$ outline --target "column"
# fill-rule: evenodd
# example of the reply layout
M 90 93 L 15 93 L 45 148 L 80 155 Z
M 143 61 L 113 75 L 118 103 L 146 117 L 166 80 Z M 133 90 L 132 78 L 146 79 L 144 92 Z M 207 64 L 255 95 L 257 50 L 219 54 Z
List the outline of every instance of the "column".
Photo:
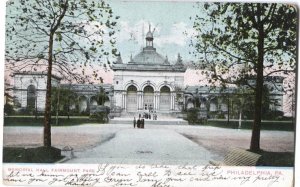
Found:
M 122 92 L 122 109 L 124 109 L 124 94 Z
M 87 97 L 86 102 L 87 102 L 87 106 L 86 111 L 89 112 L 90 112 L 90 97 Z
M 124 100 L 125 112 L 127 108 L 127 100 L 126 102 L 127 98 L 127 92 L 125 92 L 124 95 Z
M 176 93 L 173 93 L 173 110 L 175 110 L 176 97 L 175 99 L 176 96 Z
M 171 95 L 171 110 L 174 110 L 175 108 L 175 93 L 172 92 Z
M 138 110 L 141 110 L 142 108 L 142 92 L 140 91 L 137 92 L 138 102 Z
M 126 109 L 126 93 L 122 92 L 122 107 L 125 111 Z
M 170 110 L 173 110 L 173 93 L 171 91 L 170 96 Z
M 136 96 L 137 106 L 137 112 L 139 109 L 139 101 L 140 103 L 139 98 L 139 93 L 138 91 Z
M 141 92 L 141 110 L 145 109 L 144 108 L 144 103 L 143 92 Z
M 153 109 L 156 110 L 157 106 L 157 92 L 154 92 L 154 104 Z
M 160 100 L 160 92 L 158 92 L 157 95 L 157 110 L 159 110 Z

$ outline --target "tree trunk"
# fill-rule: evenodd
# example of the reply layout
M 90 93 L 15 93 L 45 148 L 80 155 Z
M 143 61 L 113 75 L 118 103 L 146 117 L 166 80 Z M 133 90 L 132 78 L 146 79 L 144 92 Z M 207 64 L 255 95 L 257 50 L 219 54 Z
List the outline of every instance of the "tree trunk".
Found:
M 241 129 L 242 121 L 242 110 L 240 110 L 239 115 L 239 122 L 238 129 Z
M 255 99 L 254 116 L 254 120 L 253 124 L 251 142 L 250 147 L 250 151 L 255 152 L 261 151 L 260 150 L 260 137 L 261 123 L 262 111 L 261 113 L 262 106 L 262 102 L 263 84 L 264 80 L 263 79 L 263 71 L 264 51 L 264 32 L 263 23 L 262 23 L 258 20 L 259 27 L 258 30 L 259 31 L 258 44 L 257 48 L 258 50 L 258 58 L 256 72 L 257 73 L 256 80 Z M 258 18 L 259 20 L 260 18 L 260 11 L 258 11 Z M 260 9 L 259 5 L 258 4 L 258 9 Z
M 52 56 L 53 47 L 53 43 L 54 33 L 50 33 L 49 43 L 48 58 L 48 64 L 47 77 L 46 96 L 45 110 L 44 119 L 44 146 L 49 147 L 51 147 L 51 90 L 52 86 L 51 84 L 52 70 L 53 54 Z
M 59 116 L 60 100 L 60 89 L 58 86 L 58 91 L 57 102 L 56 117 L 56 126 L 58 126 L 59 120 L 58 118 Z
M 68 107 L 67 109 L 68 121 L 70 118 L 70 97 L 68 97 L 68 101 L 67 106 Z
M 68 0 L 66 0 L 65 5 L 64 3 L 63 9 L 61 14 L 58 18 L 56 23 L 50 31 L 49 41 L 48 58 L 48 64 L 47 77 L 46 96 L 45 110 L 44 117 L 44 146 L 47 147 L 51 147 L 51 90 L 52 86 L 51 82 L 52 74 L 53 51 L 53 49 L 54 35 L 60 24 L 62 19 L 64 18 L 66 11 L 68 7 Z
M 229 107 L 230 109 L 229 95 L 228 93 L 227 98 L 227 125 L 229 125 L 230 119 L 230 110 Z

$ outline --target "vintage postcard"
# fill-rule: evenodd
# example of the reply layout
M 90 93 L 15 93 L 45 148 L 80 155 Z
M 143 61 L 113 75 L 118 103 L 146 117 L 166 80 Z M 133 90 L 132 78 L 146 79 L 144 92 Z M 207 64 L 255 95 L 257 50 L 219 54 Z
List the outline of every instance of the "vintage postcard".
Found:
M 224 186 L 295 186 L 296 111 L 299 10 L 297 3 L 221 2 L 184 1 L 54 0 L 10 0 L 5 2 L 5 20 L 3 25 L 5 32 L 3 55 L 4 59 L 3 111 L 2 184 L 9 186 L 132 186 L 141 187 Z

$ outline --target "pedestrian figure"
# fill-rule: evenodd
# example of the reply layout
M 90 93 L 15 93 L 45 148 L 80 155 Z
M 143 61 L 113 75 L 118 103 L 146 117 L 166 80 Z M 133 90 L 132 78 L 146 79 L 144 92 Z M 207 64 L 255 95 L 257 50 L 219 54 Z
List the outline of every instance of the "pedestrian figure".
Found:
M 140 118 L 137 120 L 137 128 L 140 128 L 141 121 Z
M 139 118 L 141 118 L 141 114 L 139 112 Z
M 151 119 L 151 113 L 149 113 L 149 119 Z
M 141 128 L 144 128 L 145 120 L 143 118 L 141 121 Z
M 133 121 L 134 129 L 136 125 L 136 120 L 135 116 Z

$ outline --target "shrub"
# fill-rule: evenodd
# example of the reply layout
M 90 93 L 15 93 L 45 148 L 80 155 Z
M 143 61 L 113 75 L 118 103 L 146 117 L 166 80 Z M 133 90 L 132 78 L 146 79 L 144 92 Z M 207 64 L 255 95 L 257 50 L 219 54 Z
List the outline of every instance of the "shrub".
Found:
M 92 120 L 96 120 L 97 122 L 104 123 L 108 122 L 108 114 L 105 112 L 101 111 L 97 111 L 95 112 L 90 115 L 90 119 Z
M 13 106 L 9 104 L 5 104 L 4 107 L 4 112 L 6 115 L 10 115 L 14 113 L 14 111 Z
M 190 124 L 194 124 L 198 122 L 198 115 L 199 109 L 195 108 L 191 108 L 187 110 L 187 120 Z

